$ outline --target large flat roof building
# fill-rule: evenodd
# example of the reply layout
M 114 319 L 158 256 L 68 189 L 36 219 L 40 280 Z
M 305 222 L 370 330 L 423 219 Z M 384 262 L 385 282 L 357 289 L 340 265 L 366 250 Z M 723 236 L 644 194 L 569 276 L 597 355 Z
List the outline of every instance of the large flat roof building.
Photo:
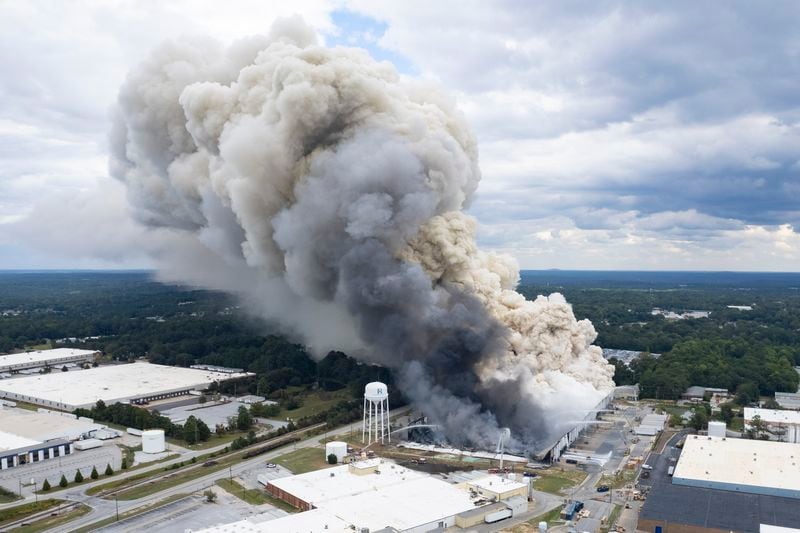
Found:
M 725 438 L 692 435 L 687 438 L 671 480 L 674 484 L 717 489 L 739 492 L 777 496 L 800 499 L 800 445 L 796 444 L 747 439 Z
M 800 410 L 800 393 L 776 392 L 774 397 L 776 402 L 784 409 Z
M 800 445 L 741 439 L 688 436 L 682 449 L 667 446 L 662 453 L 652 453 L 647 463 L 652 467 L 649 479 L 639 482 L 645 486 L 650 485 L 648 496 L 640 511 L 637 530 L 652 533 L 710 533 L 757 532 L 765 525 L 787 528 L 800 528 L 800 504 L 792 489 L 797 483 L 797 465 L 790 464 L 798 457 Z M 668 475 L 673 459 L 677 459 L 673 475 Z M 751 465 L 755 465 L 762 470 L 758 473 Z
M 403 467 L 392 462 L 376 459 L 358 464 L 333 467 L 295 476 L 270 480 L 267 485 L 267 492 L 305 511 L 301 513 L 269 521 L 248 520 L 210 528 L 202 531 L 220 533 L 238 531 L 257 533 L 321 533 L 347 531 L 392 531 L 421 533 L 429 531 L 440 531 L 455 524 L 456 515 L 475 509 L 487 499 L 464 485 L 452 484 L 432 476 Z M 506 483 L 496 475 L 478 481 L 486 487 L 499 488 L 507 492 L 528 486 L 510 481 Z
M 753 408 L 746 407 L 744 410 L 744 420 L 746 429 L 750 429 L 754 418 L 758 416 L 763 423 L 765 423 L 768 435 L 772 439 L 792 443 L 800 443 L 800 411 Z
M 76 440 L 82 438 L 90 438 L 97 431 L 106 427 L 87 418 L 79 418 L 68 413 L 50 412 L 44 409 L 37 411 L 4 407 L 0 411 L 0 431 L 10 433 L 36 441 L 43 442 L 55 439 Z
M 12 354 L 6 354 L 0 355 L 0 373 L 8 373 L 37 368 L 61 366 L 70 363 L 74 364 L 93 361 L 98 352 L 95 350 L 84 350 L 69 348 L 54 348 L 56 349 L 32 351 Z
M 140 403 L 185 394 L 193 390 L 206 390 L 212 383 L 252 375 L 245 373 L 225 373 L 137 362 L 131 364 L 103 366 L 74 372 L 54 372 L 27 377 L 10 379 L 0 381 L 0 397 L 70 411 L 80 408 L 91 408 L 99 399 L 108 404 L 120 402 Z

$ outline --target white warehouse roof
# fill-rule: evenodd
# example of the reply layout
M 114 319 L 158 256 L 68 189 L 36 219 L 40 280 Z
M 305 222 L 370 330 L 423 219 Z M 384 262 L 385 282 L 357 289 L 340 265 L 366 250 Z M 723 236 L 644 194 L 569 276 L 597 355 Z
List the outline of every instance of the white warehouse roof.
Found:
M 491 492 L 502 493 L 527 487 L 527 485 L 523 483 L 496 475 L 491 475 L 468 482 L 468 485 L 477 487 Z
M 193 389 L 206 389 L 213 381 L 223 381 L 244 376 L 249 374 L 233 374 L 137 362 L 129 364 L 102 366 L 90 369 L 70 372 L 54 372 L 27 377 L 10 379 L 0 381 L 0 397 L 34 403 L 66 410 L 73 410 L 79 407 L 92 407 L 98 400 L 102 400 L 107 404 L 134 400 Z
M 296 514 L 292 514 L 273 520 L 266 521 L 262 520 L 258 516 L 235 522 L 197 530 L 197 533 L 328 533 L 353 533 L 353 529 L 345 522 L 331 513 L 323 509 L 316 509 Z
M 24 437 L 2 431 L 0 431 L 0 452 L 1 452 L 23 448 L 40 444 L 40 442 Z
M 206 533 L 248 532 L 253 533 L 321 533 L 347 531 L 359 531 L 363 528 L 375 531 L 390 527 L 403 532 L 426 526 L 425 531 L 435 529 L 439 521 L 452 525 L 454 515 L 477 508 L 469 491 L 424 473 L 407 469 L 387 460 L 379 464 L 379 473 L 354 474 L 347 465 L 329 468 L 295 476 L 270 480 L 268 483 L 318 507 L 312 510 L 269 521 L 247 520 L 201 530 Z
M 762 421 L 771 424 L 800 424 L 800 411 L 786 410 L 780 410 L 744 407 L 744 419 L 749 422 L 755 416 L 759 416 Z
M 42 442 L 55 439 L 76 440 L 82 436 L 107 426 L 95 423 L 89 419 L 84 418 L 80 419 L 67 413 L 49 412 L 45 410 L 35 411 L 7 407 L 0 409 L 0 431 L 11 433 L 23 437 Z
M 795 498 L 800 498 L 800 444 L 743 439 L 694 436 L 687 437 L 672 479 L 675 484 Z
M 29 368 L 39 366 L 44 366 L 51 362 L 56 361 L 65 362 L 70 359 L 84 359 L 98 352 L 95 350 L 84 350 L 68 348 L 56 348 L 48 350 L 41 350 L 11 354 L 0 355 L 0 371 L 6 371 L 18 368 Z
M 367 528 L 372 532 L 389 526 L 403 532 L 426 524 L 435 523 L 469 510 L 476 508 L 468 492 L 446 482 L 429 476 L 385 486 L 379 489 L 340 499 L 325 504 L 325 508 L 348 523 L 360 528 Z
M 350 465 L 345 465 L 309 472 L 304 474 L 271 480 L 270 484 L 318 507 L 325 502 L 366 492 L 378 490 L 386 486 L 429 476 L 422 473 L 388 462 L 380 464 L 380 460 L 374 459 L 374 463 L 379 464 L 380 474 L 355 475 L 349 472 Z

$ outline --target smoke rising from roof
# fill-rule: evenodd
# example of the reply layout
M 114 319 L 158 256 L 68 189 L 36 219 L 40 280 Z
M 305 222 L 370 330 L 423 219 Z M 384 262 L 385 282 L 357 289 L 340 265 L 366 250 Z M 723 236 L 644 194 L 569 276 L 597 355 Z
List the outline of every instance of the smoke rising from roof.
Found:
M 298 18 L 277 21 L 268 36 L 245 39 L 226 49 L 208 40 L 167 42 L 130 74 L 120 93 L 112 139 L 111 173 L 126 184 L 136 219 L 150 227 L 169 228 L 183 237 L 180 248 L 161 258 L 163 278 L 240 294 L 258 314 L 304 340 L 320 356 L 335 348 L 396 370 L 407 395 L 439 425 L 453 443 L 496 443 L 499 426 L 510 426 L 516 439 L 528 443 L 542 442 L 557 432 L 557 409 L 591 409 L 612 385 L 613 368 L 605 363 L 598 348 L 590 345 L 597 335 L 588 321 L 578 321 L 560 294 L 529 301 L 514 291 L 519 275 L 514 259 L 477 249 L 474 220 L 463 214 L 480 181 L 476 140 L 448 97 L 432 87 L 401 78 L 389 63 L 377 63 L 362 50 L 318 46 L 314 32 Z

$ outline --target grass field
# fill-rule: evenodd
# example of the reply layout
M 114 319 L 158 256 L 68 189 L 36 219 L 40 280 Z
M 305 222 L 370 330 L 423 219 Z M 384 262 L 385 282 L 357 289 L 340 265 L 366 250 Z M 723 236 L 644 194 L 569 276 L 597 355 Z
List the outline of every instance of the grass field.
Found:
M 604 484 L 614 489 L 618 489 L 623 487 L 634 480 L 636 475 L 636 471 L 632 469 L 623 469 L 618 476 L 603 476 L 599 483 L 600 485 Z
M 64 500 L 54 499 L 52 500 L 45 500 L 38 502 L 24 504 L 6 509 L 0 510 L 0 529 L 7 523 L 22 519 L 30 515 L 55 507 L 64 503 Z
M 222 488 L 231 494 L 251 505 L 256 505 L 269 504 L 290 513 L 300 512 L 299 510 L 293 507 L 285 501 L 272 497 L 264 489 L 246 489 L 240 483 L 226 479 L 216 480 L 215 484 Z
M 586 477 L 585 473 L 578 471 L 570 470 L 550 469 L 550 470 L 538 472 L 538 476 L 534 482 L 533 487 L 537 490 L 554 494 L 560 495 L 562 490 L 572 487 L 583 481 Z
M 17 500 L 21 498 L 14 492 L 8 490 L 0 486 L 0 503 L 9 503 Z
M 326 462 L 324 450 L 320 448 L 304 448 L 282 455 L 273 460 L 274 463 L 279 464 L 290 470 L 295 474 L 305 473 L 311 471 L 316 470 L 330 466 Z
M 505 531 L 509 533 L 538 533 L 538 524 L 541 522 L 547 522 L 548 527 L 564 522 L 560 518 L 561 505 L 534 518 Z
M 226 433 L 220 436 L 212 433 L 208 441 L 202 442 L 192 445 L 187 444 L 185 441 L 179 439 L 175 439 L 171 437 L 166 438 L 167 442 L 176 446 L 191 450 L 203 450 L 227 444 L 239 437 L 246 437 L 248 432 L 242 432 L 238 431 L 236 432 Z
M 181 484 L 227 468 L 233 462 L 222 463 L 208 468 L 200 466 L 171 474 L 160 479 L 151 481 L 150 483 L 143 484 L 121 492 L 116 495 L 119 500 L 135 500 Z
M 188 494 L 177 494 L 158 501 L 150 505 L 141 506 L 123 513 L 120 513 L 119 518 L 121 520 L 139 515 L 149 511 L 153 509 L 167 504 L 184 498 L 188 496 Z M 117 521 L 117 516 L 111 516 L 111 517 L 101 520 L 75 530 L 70 533 L 87 533 L 95 531 Z
M 614 525 L 620 514 L 623 506 L 618 505 L 614 505 L 614 506 L 608 520 L 607 521 L 605 526 L 601 527 L 601 533 L 608 533 L 612 526 Z
M 275 418 L 282 420 L 288 418 L 295 420 L 327 410 L 331 408 L 342 400 L 346 400 L 351 398 L 349 389 L 345 388 L 337 391 L 315 391 L 302 396 L 303 405 L 296 409 L 292 410 L 282 409 Z
M 88 505 L 80 504 L 72 508 L 57 516 L 50 516 L 13 530 L 16 533 L 34 533 L 43 532 L 64 524 L 73 520 L 90 512 L 91 508 Z

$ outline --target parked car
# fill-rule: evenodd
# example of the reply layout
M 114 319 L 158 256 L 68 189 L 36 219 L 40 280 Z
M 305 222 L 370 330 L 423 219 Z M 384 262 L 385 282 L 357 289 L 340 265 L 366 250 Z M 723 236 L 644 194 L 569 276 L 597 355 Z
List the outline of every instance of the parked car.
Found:
M 652 466 L 647 464 L 644 464 L 641 466 L 642 470 L 652 470 L 653 468 Z
M 276 464 L 270 463 L 265 464 L 266 468 L 276 468 L 277 466 Z
M 601 485 L 597 487 L 596 491 L 601 493 L 608 492 L 610 489 L 611 488 L 607 485 Z

